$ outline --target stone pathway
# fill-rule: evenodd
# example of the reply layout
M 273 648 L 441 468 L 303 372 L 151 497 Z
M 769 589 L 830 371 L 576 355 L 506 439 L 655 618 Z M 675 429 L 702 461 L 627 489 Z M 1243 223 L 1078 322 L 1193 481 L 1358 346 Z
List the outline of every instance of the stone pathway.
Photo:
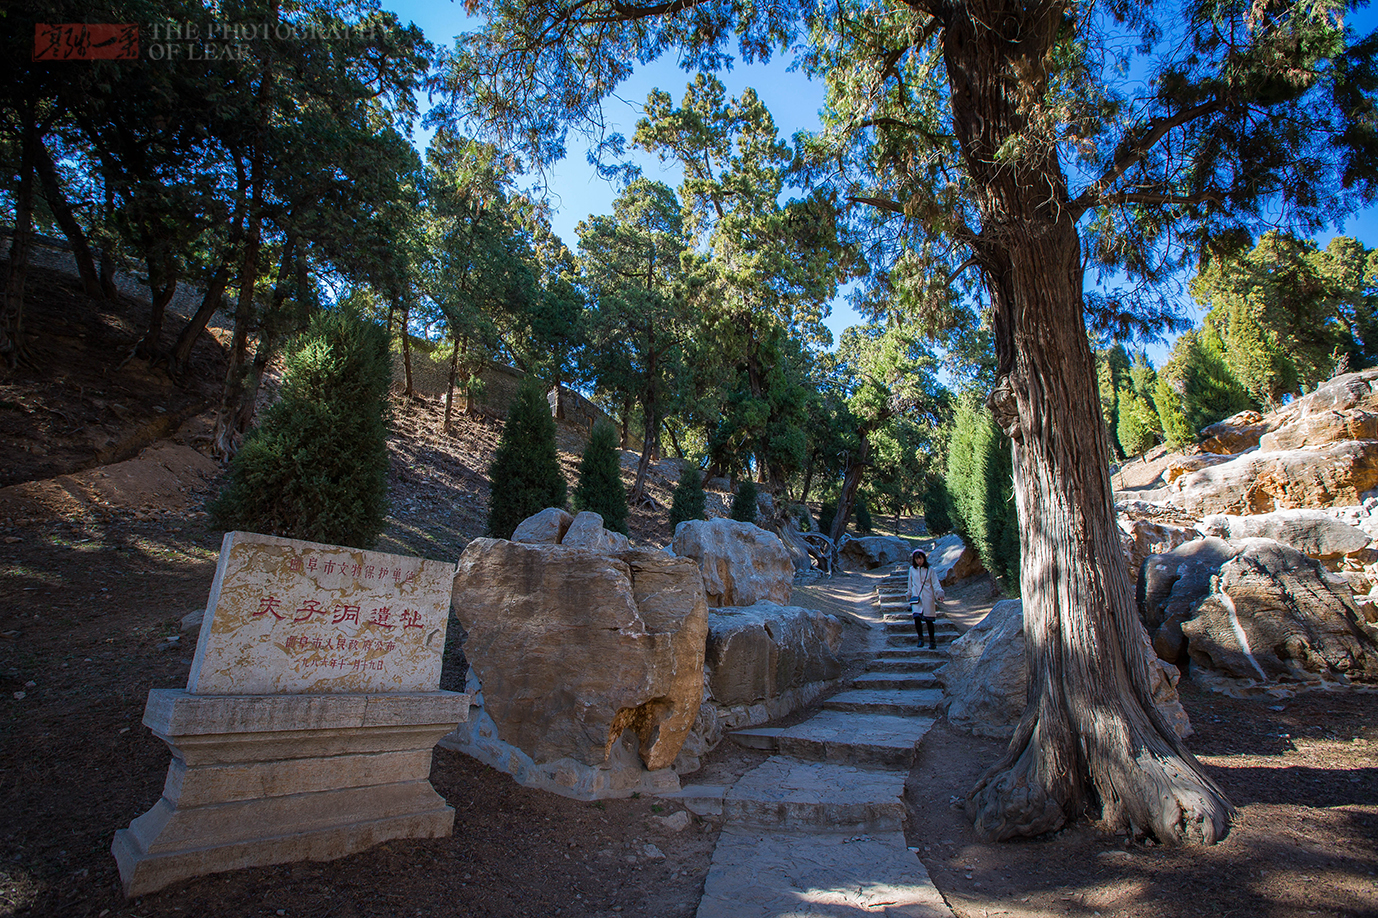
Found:
M 915 757 L 915 746 L 930 726 L 942 694 L 931 672 L 945 660 L 945 652 L 919 648 L 906 600 L 903 568 L 881 579 L 868 605 L 860 594 L 853 613 L 873 624 L 866 671 L 823 703 L 823 711 L 792 727 L 763 727 L 733 732 L 735 742 L 772 752 L 773 756 L 729 786 L 689 785 L 673 796 L 696 814 L 720 816 L 724 821 L 696 918 L 858 918 L 867 914 L 898 918 L 951 918 L 952 914 L 904 838 L 904 784 Z M 941 618 L 937 627 L 940 649 L 958 635 L 955 627 Z

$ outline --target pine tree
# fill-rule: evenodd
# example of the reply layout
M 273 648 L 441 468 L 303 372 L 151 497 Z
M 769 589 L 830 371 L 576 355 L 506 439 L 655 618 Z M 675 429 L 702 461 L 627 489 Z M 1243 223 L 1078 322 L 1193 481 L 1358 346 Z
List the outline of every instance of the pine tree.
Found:
M 731 507 L 730 515 L 733 520 L 755 524 L 757 517 L 757 507 L 758 489 L 755 482 L 748 480 L 742 482 L 739 486 Z
M 705 496 L 702 484 L 702 473 L 696 465 L 690 465 L 683 472 L 673 494 L 669 520 L 672 531 L 682 522 L 705 519 Z
M 489 534 L 496 538 L 510 538 L 518 524 L 528 517 L 548 507 L 564 507 L 567 487 L 559 465 L 555 436 L 556 428 L 545 396 L 536 382 L 528 378 L 521 386 L 510 408 L 499 446 L 489 472 L 491 492 L 488 526 Z
M 574 505 L 577 510 L 595 512 L 601 515 L 606 529 L 628 534 L 626 490 L 620 476 L 620 462 L 617 431 L 611 423 L 601 419 L 594 427 L 590 440 L 583 454 L 579 472 L 579 479 L 574 494 Z
M 387 507 L 387 397 L 391 376 L 386 330 L 349 312 L 337 311 L 319 314 L 287 359 L 281 399 L 266 411 L 261 425 L 250 434 L 230 465 L 228 485 L 209 509 L 215 525 L 351 547 L 372 547 L 382 530 Z

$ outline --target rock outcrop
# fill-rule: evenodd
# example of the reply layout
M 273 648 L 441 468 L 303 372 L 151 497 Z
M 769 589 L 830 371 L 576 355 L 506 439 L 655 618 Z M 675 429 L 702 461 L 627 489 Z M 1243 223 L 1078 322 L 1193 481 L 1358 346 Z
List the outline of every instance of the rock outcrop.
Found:
M 575 516 L 559 542 L 562 546 L 606 554 L 615 554 L 627 551 L 630 547 L 628 538 L 621 533 L 604 529 L 601 515 L 591 511 L 583 511 Z
M 703 654 L 707 636 L 707 613 L 698 566 L 688 559 L 635 551 L 609 555 L 563 546 L 476 538 L 460 557 L 453 595 L 454 612 L 467 633 L 463 649 L 471 668 L 470 692 L 481 692 L 482 709 L 447 742 L 515 775 L 521 782 L 579 798 L 623 795 L 678 781 L 672 775 L 648 778 L 643 774 L 669 768 L 698 716 L 703 689 Z M 641 761 L 630 758 L 634 747 Z
M 784 605 L 788 603 L 795 569 L 789 553 L 777 535 L 754 525 L 726 519 L 686 521 L 676 527 L 672 548 L 675 555 L 693 559 L 701 570 L 705 596 L 709 607 L 750 606 L 762 600 Z
M 1263 682 L 1328 680 L 1378 682 L 1378 647 L 1343 578 L 1328 574 L 1318 562 L 1275 540 L 1258 538 L 1233 541 L 1208 537 L 1147 561 L 1140 608 L 1158 654 L 1167 660 L 1198 665 L 1236 678 Z
M 1027 696 L 1027 667 L 1021 600 L 1005 600 L 996 604 L 985 618 L 952 644 L 949 662 L 935 673 L 944 689 L 948 720 L 955 727 L 977 735 L 1007 737 L 1012 734 L 1025 708 Z M 1141 650 L 1149 660 L 1155 704 L 1166 721 L 1182 738 L 1191 734 L 1191 727 L 1176 690 L 1180 671 L 1154 657 L 1145 631 L 1142 636 Z
M 1196 528 L 1203 534 L 1229 540 L 1252 538 L 1267 538 L 1283 543 L 1312 558 L 1323 560 L 1335 559 L 1367 547 L 1370 541 L 1369 535 L 1323 511 L 1310 509 L 1293 509 L 1252 516 L 1212 515 L 1201 520 Z
M 1314 449 L 1247 453 L 1227 462 L 1184 475 L 1173 482 L 1169 489 L 1168 502 L 1199 516 L 1214 514 L 1253 515 L 1284 509 L 1359 504 L 1363 494 L 1378 485 L 1378 440 L 1337 442 Z
M 1205 453 L 1231 455 L 1241 453 L 1258 445 L 1262 436 L 1273 429 L 1274 424 L 1255 411 L 1245 410 L 1229 418 L 1206 427 L 1201 431 L 1202 439 L 1201 447 Z
M 839 546 L 839 550 L 846 562 L 855 569 L 871 570 L 884 566 L 892 565 L 908 560 L 912 551 L 911 545 L 903 539 L 887 536 L 845 537 Z
M 837 617 L 818 611 L 763 602 L 747 607 L 712 609 L 708 614 L 709 633 L 705 658 L 705 694 L 698 718 L 673 768 L 681 775 L 698 769 L 700 757 L 719 743 L 727 731 L 753 726 L 790 714 L 813 701 L 834 686 L 843 673 L 839 654 L 845 625 Z
M 536 544 L 559 544 L 573 521 L 573 516 L 563 509 L 551 507 L 540 511 L 519 523 L 513 533 L 511 541 Z

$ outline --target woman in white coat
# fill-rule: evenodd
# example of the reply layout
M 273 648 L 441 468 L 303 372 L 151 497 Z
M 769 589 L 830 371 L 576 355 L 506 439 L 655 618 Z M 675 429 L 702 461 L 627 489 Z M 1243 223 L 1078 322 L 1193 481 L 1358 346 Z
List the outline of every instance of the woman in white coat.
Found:
M 936 649 L 935 624 L 937 601 L 944 599 L 944 592 L 928 562 L 926 553 L 921 550 L 914 550 L 911 556 L 911 566 L 908 573 L 908 594 L 910 598 L 910 607 L 919 641 L 921 647 L 924 640 L 924 625 L 927 624 L 930 649 Z

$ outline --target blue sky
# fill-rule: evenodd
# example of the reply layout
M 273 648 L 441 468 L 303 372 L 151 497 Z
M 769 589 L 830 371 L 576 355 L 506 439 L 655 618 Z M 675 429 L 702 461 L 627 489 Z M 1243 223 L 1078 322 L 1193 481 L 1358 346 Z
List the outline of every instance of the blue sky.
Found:
M 766 65 L 739 65 L 719 76 L 731 96 L 738 96 L 746 87 L 754 88 L 771 113 L 783 138 L 800 131 L 818 129 L 824 88 L 788 68 L 788 60 L 778 59 Z M 617 190 L 586 163 L 587 146 L 578 135 L 571 134 L 567 158 L 548 171 L 548 178 L 554 229 L 572 250 L 577 243 L 574 227 L 590 215 L 609 213 Z M 630 137 L 649 91 L 660 87 L 678 101 L 691 76 L 678 68 L 674 60 L 667 57 L 640 69 L 604 104 L 608 130 Z M 403 22 L 411 21 L 421 27 L 430 41 L 440 46 L 452 46 L 455 35 L 479 29 L 480 21 L 467 16 L 462 5 L 451 0 L 382 0 L 383 6 L 395 12 Z M 1351 235 L 1370 248 L 1378 244 L 1378 208 L 1369 208 L 1346 219 L 1338 229 L 1317 234 L 1317 242 L 1323 246 L 1335 235 Z M 677 188 L 681 175 L 639 150 L 631 157 L 649 176 Z M 827 322 L 836 341 L 842 330 L 858 321 L 858 315 L 839 297 Z M 1378 12 L 1368 9 L 1360 11 L 1354 26 L 1361 35 L 1378 26 Z M 1159 367 L 1167 360 L 1171 344 L 1149 347 L 1149 358 Z M 429 135 L 418 127 L 413 141 L 424 151 Z M 1187 313 L 1196 321 L 1201 313 L 1187 300 Z M 1087 271 L 1087 288 L 1095 287 L 1095 271 Z

